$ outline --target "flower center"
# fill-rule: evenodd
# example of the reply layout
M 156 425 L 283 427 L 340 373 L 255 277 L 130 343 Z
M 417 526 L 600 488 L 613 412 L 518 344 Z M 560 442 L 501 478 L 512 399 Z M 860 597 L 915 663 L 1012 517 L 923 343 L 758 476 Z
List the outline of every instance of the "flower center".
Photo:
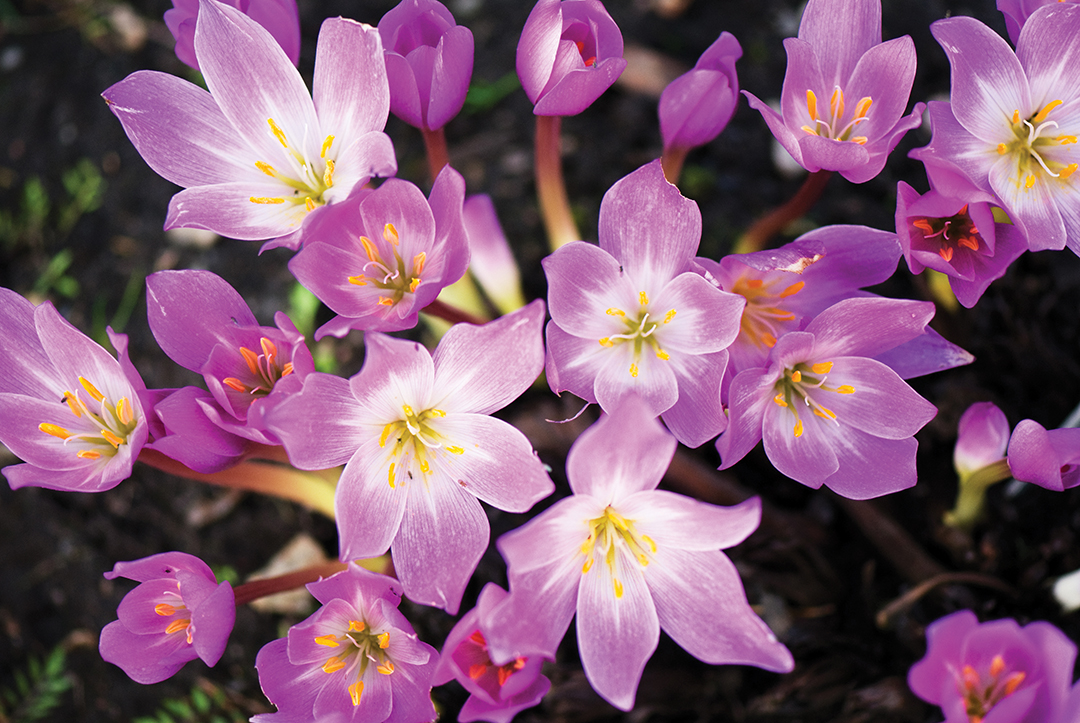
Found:
M 402 405 L 403 418 L 386 424 L 383 429 L 379 441 L 380 447 L 385 448 L 389 441 L 394 440 L 390 455 L 396 460 L 390 463 L 388 474 L 388 482 L 392 488 L 396 487 L 398 482 L 413 478 L 412 466 L 415 460 L 421 474 L 428 475 L 432 470 L 430 459 L 434 458 L 435 451 L 441 448 L 452 454 L 459 455 L 464 454 L 464 449 L 457 446 L 443 444 L 441 434 L 433 428 L 431 423 L 433 419 L 445 417 L 445 412 L 437 409 L 429 409 L 417 413 L 408 405 Z
M 475 630 L 465 642 L 479 649 L 474 651 L 472 660 L 477 661 L 470 664 L 467 672 L 471 680 L 479 681 L 494 672 L 494 676 L 497 680 L 500 690 L 511 676 L 525 667 L 526 663 L 526 658 L 517 658 L 510 662 L 501 666 L 497 666 L 492 662 L 488 653 L 488 648 L 485 637 L 480 630 Z
M 1007 666 L 1000 654 L 992 659 L 986 678 L 982 676 L 969 665 L 965 665 L 957 679 L 957 687 L 963 698 L 970 723 L 980 723 L 993 707 L 1016 691 L 1024 681 L 1027 675 L 1021 670 L 1002 676 Z
M 793 431 L 794 437 L 802 437 L 804 426 L 799 414 L 799 406 L 804 406 L 812 411 L 814 415 L 837 424 L 837 414 L 813 397 L 821 392 L 830 392 L 842 394 L 854 394 L 855 388 L 849 385 L 834 387 L 826 386 L 827 374 L 832 370 L 833 362 L 820 362 L 815 364 L 800 363 L 791 368 L 786 368 L 783 375 L 774 386 L 775 395 L 773 401 L 779 406 L 789 409 L 794 415 L 796 420 Z
M 968 213 L 968 207 L 966 203 L 955 215 L 945 218 L 920 217 L 912 220 L 912 225 L 922 233 L 923 237 L 931 246 L 938 245 L 937 251 L 946 262 L 950 262 L 957 247 L 963 247 L 977 252 L 982 242 L 978 229 Z
M 271 117 L 267 121 L 271 131 L 287 152 L 288 170 L 280 171 L 264 161 L 256 161 L 255 165 L 260 171 L 287 186 L 284 195 L 279 197 L 249 197 L 250 202 L 258 204 L 283 204 L 287 202 L 296 205 L 303 204 L 307 213 L 319 206 L 325 205 L 324 193 L 332 187 L 336 161 L 326 156 L 332 147 L 335 137 L 329 134 L 323 142 L 318 160 L 309 161 L 303 153 L 291 146 L 284 132 Z
M 263 354 L 257 354 L 253 351 L 245 347 L 240 347 L 239 351 L 247 365 L 250 375 L 247 379 L 241 380 L 235 377 L 229 377 L 222 379 L 222 383 L 234 390 L 258 398 L 264 397 L 270 393 L 277 381 L 293 372 L 293 366 L 291 362 L 280 364 L 276 345 L 266 337 L 262 337 L 259 342 Z
M 650 563 L 650 557 L 657 552 L 656 543 L 649 537 L 638 532 L 635 528 L 633 520 L 628 520 L 622 516 L 609 505 L 605 509 L 603 515 L 588 521 L 589 535 L 580 548 L 586 558 L 582 568 L 582 574 L 589 573 L 597 559 L 603 560 L 607 565 L 611 574 L 616 598 L 621 598 L 623 593 L 623 584 L 619 579 L 615 568 L 618 551 L 631 556 L 644 568 Z
M 638 363 L 644 345 L 648 344 L 658 359 L 667 361 L 671 356 L 663 350 L 656 335 L 658 330 L 673 320 L 677 313 L 675 309 L 670 309 L 660 321 L 650 320 L 649 301 L 646 291 L 640 291 L 639 296 L 639 308 L 636 316 L 614 307 L 605 310 L 607 315 L 621 319 L 625 325 L 626 332 L 598 339 L 599 344 L 608 349 L 624 343 L 633 343 L 633 360 L 629 368 L 630 376 L 636 378 L 639 373 Z
M 772 348 L 784 331 L 782 324 L 796 320 L 796 314 L 783 308 L 783 300 L 800 292 L 806 284 L 802 280 L 786 286 L 781 290 L 775 291 L 779 278 L 768 282 L 759 278 L 748 278 L 745 274 L 735 282 L 732 292 L 743 296 L 747 302 L 741 318 L 741 336 L 759 348 Z
M 1051 112 L 1062 104 L 1062 100 L 1053 100 L 1028 119 L 1022 119 L 1019 110 L 1015 110 L 1010 120 L 1014 139 L 1009 142 L 998 143 L 997 152 L 1001 155 L 1012 154 L 1017 162 L 1017 186 L 1023 178 L 1023 184 L 1026 189 L 1031 189 L 1043 173 L 1050 177 L 1066 180 L 1079 168 L 1077 163 L 1062 163 L 1047 156 L 1046 152 L 1051 149 L 1077 143 L 1077 136 L 1064 134 L 1051 136 L 1052 129 L 1058 129 L 1058 123 L 1047 119 Z
M 194 629 L 191 623 L 191 613 L 186 607 L 179 591 L 180 585 L 177 581 L 177 592 L 168 591 L 163 594 L 162 601 L 154 605 L 154 611 L 158 616 L 173 618 L 165 629 L 165 633 L 170 635 L 181 631 L 185 632 L 187 644 L 191 645 Z
M 132 406 L 127 397 L 122 397 L 115 405 L 102 394 L 90 381 L 80 376 L 78 380 L 91 401 L 87 401 L 81 394 L 65 391 L 61 403 L 66 404 L 78 421 L 81 431 L 73 431 L 56 424 L 43 422 L 38 425 L 40 431 L 62 440 L 65 445 L 71 444 L 76 449 L 75 453 L 78 458 L 92 460 L 115 456 L 120 444 L 125 444 L 137 425 Z
M 811 90 L 806 90 L 807 110 L 811 124 L 802 126 L 802 130 L 810 134 L 841 141 L 851 141 L 864 146 L 869 139 L 865 136 L 851 136 L 857 126 L 866 119 L 867 113 L 872 103 L 872 98 L 868 96 L 859 99 L 851 118 L 845 123 L 845 104 L 843 90 L 836 86 L 830 99 L 828 115 L 819 116 L 819 108 L 816 94 Z
M 395 668 L 386 651 L 390 644 L 390 632 L 374 633 L 363 621 L 351 620 L 348 629 L 341 634 L 328 634 L 314 637 L 315 643 L 322 646 L 343 649 L 327 660 L 321 667 L 325 673 L 331 674 L 348 668 L 346 679 L 352 678 L 351 672 L 355 671 L 354 682 L 347 687 L 353 706 L 359 705 L 364 686 L 362 679 L 369 665 L 374 665 L 377 672 L 384 675 L 392 674 Z
M 574 42 L 585 66 L 592 67 L 597 62 L 597 55 L 596 38 L 589 26 L 584 23 L 576 21 L 568 24 L 562 33 L 560 39 Z
M 368 259 L 358 275 L 348 277 L 349 283 L 359 286 L 373 286 L 387 293 L 379 295 L 378 305 L 391 306 L 401 300 L 406 293 L 415 293 L 422 280 L 421 276 L 426 262 L 426 252 L 421 252 L 413 256 L 411 265 L 407 265 L 399 253 L 400 238 L 396 228 L 391 222 L 384 225 L 383 236 L 387 252 L 384 257 L 382 250 L 367 237 L 359 237 Z

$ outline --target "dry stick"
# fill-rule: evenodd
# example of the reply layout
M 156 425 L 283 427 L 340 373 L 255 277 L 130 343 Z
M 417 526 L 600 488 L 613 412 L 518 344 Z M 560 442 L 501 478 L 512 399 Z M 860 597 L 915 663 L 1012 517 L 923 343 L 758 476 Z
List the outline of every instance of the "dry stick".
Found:
M 444 320 L 452 324 L 462 322 L 477 325 L 481 325 L 486 323 L 484 320 L 458 308 L 451 306 L 440 300 L 437 299 L 421 310 L 425 313 Z
M 432 182 L 437 178 L 444 166 L 449 165 L 449 160 L 446 140 L 443 127 L 435 130 L 421 129 L 423 136 Z
M 762 250 L 771 238 L 792 222 L 806 214 L 819 199 L 833 173 L 832 171 L 820 170 L 809 175 L 795 195 L 787 202 L 756 221 L 737 242 L 734 251 L 736 253 L 747 253 Z
M 1017 591 L 1013 588 L 997 578 L 986 574 L 971 572 L 940 573 L 913 588 L 884 607 L 878 612 L 875 621 L 879 628 L 887 628 L 893 617 L 908 609 L 935 587 L 946 584 L 964 584 L 979 585 L 996 589 L 1012 596 L 1017 596 Z

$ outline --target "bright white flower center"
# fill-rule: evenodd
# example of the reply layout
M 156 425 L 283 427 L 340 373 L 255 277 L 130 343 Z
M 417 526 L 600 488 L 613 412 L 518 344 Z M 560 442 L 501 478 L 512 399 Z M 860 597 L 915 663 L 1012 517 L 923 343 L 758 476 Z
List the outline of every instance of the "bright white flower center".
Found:
M 421 474 L 426 475 L 432 473 L 432 463 L 436 458 L 437 450 L 442 449 L 454 455 L 464 455 L 464 449 L 458 446 L 444 444 L 442 435 L 434 428 L 433 420 L 444 417 L 446 412 L 436 409 L 428 409 L 417 413 L 408 405 L 402 405 L 403 418 L 385 424 L 379 439 L 380 447 L 384 448 L 392 441 L 391 454 L 393 460 L 388 467 L 388 483 L 393 488 L 400 483 L 412 479 L 414 463 Z
M 1037 181 L 1051 178 L 1066 180 L 1079 168 L 1077 163 L 1065 163 L 1053 159 L 1047 152 L 1062 146 L 1076 144 L 1078 136 L 1066 134 L 1050 135 L 1058 129 L 1058 122 L 1047 119 L 1051 112 L 1062 104 L 1062 100 L 1053 100 L 1028 119 L 1022 119 L 1018 109 L 1014 111 L 1010 121 L 1010 127 L 1014 136 L 1012 140 L 998 144 L 997 151 L 999 155 L 1011 155 L 1017 164 L 1016 183 L 1018 188 L 1022 184 L 1025 189 L 1031 189 Z
M 632 363 L 629 368 L 630 376 L 636 378 L 639 373 L 639 360 L 644 345 L 648 344 L 658 359 L 667 361 L 670 357 L 668 353 L 663 350 L 659 341 L 659 330 L 674 319 L 677 313 L 675 309 L 669 309 L 661 320 L 650 319 L 649 300 L 645 291 L 640 291 L 639 296 L 639 309 L 628 313 L 621 309 L 613 307 L 606 310 L 606 315 L 622 319 L 626 328 L 625 333 L 614 334 L 598 339 L 599 344 L 608 349 L 624 343 L 633 343 Z
M 255 166 L 264 173 L 284 185 L 283 195 L 278 197 L 249 197 L 250 202 L 258 204 L 284 204 L 303 205 L 305 213 L 325 204 L 324 193 L 332 187 L 335 168 L 335 162 L 332 157 L 336 153 L 330 153 L 335 139 L 334 135 L 328 135 L 323 142 L 318 159 L 308 159 L 305 155 L 290 144 L 284 132 L 271 117 L 266 120 L 271 131 L 287 152 L 288 169 L 280 170 L 263 161 L 256 161 Z
M 657 552 L 657 545 L 651 538 L 638 532 L 635 527 L 633 520 L 627 520 L 609 505 L 601 516 L 588 521 L 589 535 L 580 548 L 585 557 L 581 574 L 588 574 L 593 568 L 597 559 L 601 560 L 608 566 L 616 598 L 621 598 L 623 594 L 623 584 L 618 575 L 616 559 L 620 555 L 628 555 L 643 568 L 649 564 L 651 556 Z

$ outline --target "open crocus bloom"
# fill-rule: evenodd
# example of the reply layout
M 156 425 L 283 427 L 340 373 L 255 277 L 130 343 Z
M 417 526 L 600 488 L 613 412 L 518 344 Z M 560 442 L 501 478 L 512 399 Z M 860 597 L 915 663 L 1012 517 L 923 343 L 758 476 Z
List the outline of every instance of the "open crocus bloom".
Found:
M 376 29 L 342 18 L 327 19 L 320 32 L 312 96 L 274 38 L 261 26 L 237 10 L 214 0 L 202 0 L 194 45 L 209 93 L 190 83 L 163 73 L 140 70 L 102 93 L 144 159 L 157 173 L 186 189 L 172 198 L 165 228 L 195 227 L 246 240 L 280 239 L 275 245 L 299 246 L 298 232 L 308 215 L 327 204 L 340 202 L 375 175 L 391 175 L 397 170 L 391 140 L 382 132 L 389 110 L 389 93 L 381 42 Z
M 920 125 L 923 105 L 918 103 L 911 114 L 902 118 L 915 75 L 916 57 L 913 41 L 906 36 L 881 43 L 881 0 L 809 0 L 804 11 L 797 37 L 784 40 L 788 61 L 781 97 L 781 114 L 744 90 L 751 106 L 760 112 L 773 134 L 798 164 L 810 171 L 827 170 L 840 172 L 847 180 L 860 184 L 873 178 L 882 170 L 888 155 L 907 131 Z

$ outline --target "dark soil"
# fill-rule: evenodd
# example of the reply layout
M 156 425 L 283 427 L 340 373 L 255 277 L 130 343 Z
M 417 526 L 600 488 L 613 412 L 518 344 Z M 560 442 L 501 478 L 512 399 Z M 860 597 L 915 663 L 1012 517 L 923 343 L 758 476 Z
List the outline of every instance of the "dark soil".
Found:
M 671 720 L 918 723 L 940 720 L 939 711 L 916 700 L 905 686 L 906 670 L 924 653 L 924 625 L 954 610 L 970 606 L 984 619 L 1048 620 L 1077 640 L 1080 621 L 1059 611 L 1048 590 L 1055 577 L 1080 567 L 1080 494 L 1001 486 L 991 491 L 988 516 L 971 538 L 947 533 L 939 521 L 956 493 L 951 454 L 958 417 L 973 401 L 996 401 L 1014 424 L 1026 416 L 1056 427 L 1080 399 L 1076 297 L 1080 283 L 1080 260 L 1067 251 L 1023 256 L 972 310 L 940 311 L 934 326 L 977 357 L 972 366 L 914 381 L 915 388 L 939 407 L 938 417 L 920 433 L 920 482 L 914 489 L 867 505 L 853 505 L 780 476 L 759 451 L 721 477 L 712 445 L 680 454 L 677 489 L 693 483 L 704 498 L 730 504 L 745 490 L 766 500 L 763 528 L 732 552 L 752 602 L 793 651 L 798 667 L 784 677 L 745 667 L 701 665 L 665 637 L 645 672 L 634 713 L 621 714 L 592 693 L 579 667 L 572 632 L 548 673 L 554 688 L 542 704 L 517 720 Z M 199 383 L 159 352 L 148 330 L 140 280 L 158 268 L 208 268 L 241 291 L 264 324 L 288 304 L 288 251 L 257 255 L 258 245 L 222 239 L 208 246 L 182 243 L 160 231 L 173 186 L 148 170 L 99 96 L 103 89 L 144 67 L 187 76 L 161 20 L 167 0 L 0 0 L 0 283 L 37 300 L 50 297 L 73 323 L 100 339 L 106 323 L 130 335 L 133 360 L 152 388 Z M 224 492 L 137 466 L 131 480 L 95 496 L 0 486 L 0 689 L 59 644 L 67 650 L 72 687 L 48 721 L 123 721 L 154 714 L 165 698 L 181 698 L 197 686 L 224 694 L 223 712 L 242 718 L 269 710 L 252 666 L 258 649 L 303 617 L 239 611 L 229 648 L 214 670 L 196 661 L 164 684 L 142 687 L 99 658 L 95 640 L 132 584 L 101 577 L 115 563 L 169 550 L 183 550 L 243 577 L 261 567 L 295 535 L 306 532 L 334 555 L 334 524 L 295 505 L 249 495 L 230 506 Z M 466 177 L 470 191 L 491 193 L 522 267 L 529 296 L 546 295 L 539 259 L 546 253 L 532 182 L 533 113 L 519 90 L 482 114 L 462 115 L 447 127 L 452 162 Z M 697 0 L 679 18 L 659 18 L 644 0 L 610 0 L 609 8 L 628 40 L 690 66 L 723 29 L 736 35 L 746 52 L 738 67 L 742 86 L 764 99 L 778 97 L 786 64 L 781 39 L 796 32 L 799 9 L 794 2 Z M 700 253 L 716 258 L 727 252 L 740 229 L 793 194 L 801 180 L 781 177 L 770 160 L 771 137 L 758 114 L 743 104 L 720 139 L 690 155 L 683 189 L 701 205 L 705 230 Z M 595 237 L 599 201 L 609 185 L 661 153 L 654 98 L 617 86 L 581 116 L 564 120 L 567 184 L 585 236 Z M 929 140 L 927 129 L 910 133 L 879 178 L 858 187 L 836 177 L 809 218 L 813 224 L 856 223 L 892 230 L 897 179 L 925 190 L 923 172 L 905 153 Z M 913 36 L 921 58 L 913 101 L 948 94 L 948 65 L 928 31 L 929 23 L 948 14 L 974 14 L 1004 33 L 990 0 L 885 2 L 884 37 Z M 521 0 L 460 0 L 451 8 L 477 39 L 475 79 L 491 83 L 513 70 L 515 43 L 532 3 Z M 565 495 L 563 460 L 577 428 L 554 428 L 541 420 L 569 416 L 549 392 L 534 390 L 504 413 L 529 433 Z M 300 2 L 305 43 L 300 70 L 310 78 L 318 27 L 323 17 L 341 14 L 374 24 L 393 2 Z M 424 184 L 426 169 L 419 133 L 391 118 L 402 177 Z M 83 162 L 105 183 L 99 207 L 79 214 L 62 179 Z M 985 577 L 941 586 L 876 623 L 877 612 L 927 577 L 940 572 L 979 572 Z M 405 602 L 403 607 L 424 640 L 438 647 L 453 622 L 446 614 Z M 502 562 L 492 545 L 465 597 L 467 609 L 486 580 L 506 581 Z M 341 374 L 354 374 L 363 358 L 358 334 L 333 345 Z M 926 290 L 902 266 L 880 293 L 922 299 Z M 453 683 L 433 695 L 449 721 L 466 695 Z M 493 511 L 493 539 L 525 519 Z M 192 514 L 222 502 L 225 515 L 193 525 Z M 911 539 L 874 541 L 894 523 Z M 52 202 L 48 209 L 27 201 L 40 187 Z

